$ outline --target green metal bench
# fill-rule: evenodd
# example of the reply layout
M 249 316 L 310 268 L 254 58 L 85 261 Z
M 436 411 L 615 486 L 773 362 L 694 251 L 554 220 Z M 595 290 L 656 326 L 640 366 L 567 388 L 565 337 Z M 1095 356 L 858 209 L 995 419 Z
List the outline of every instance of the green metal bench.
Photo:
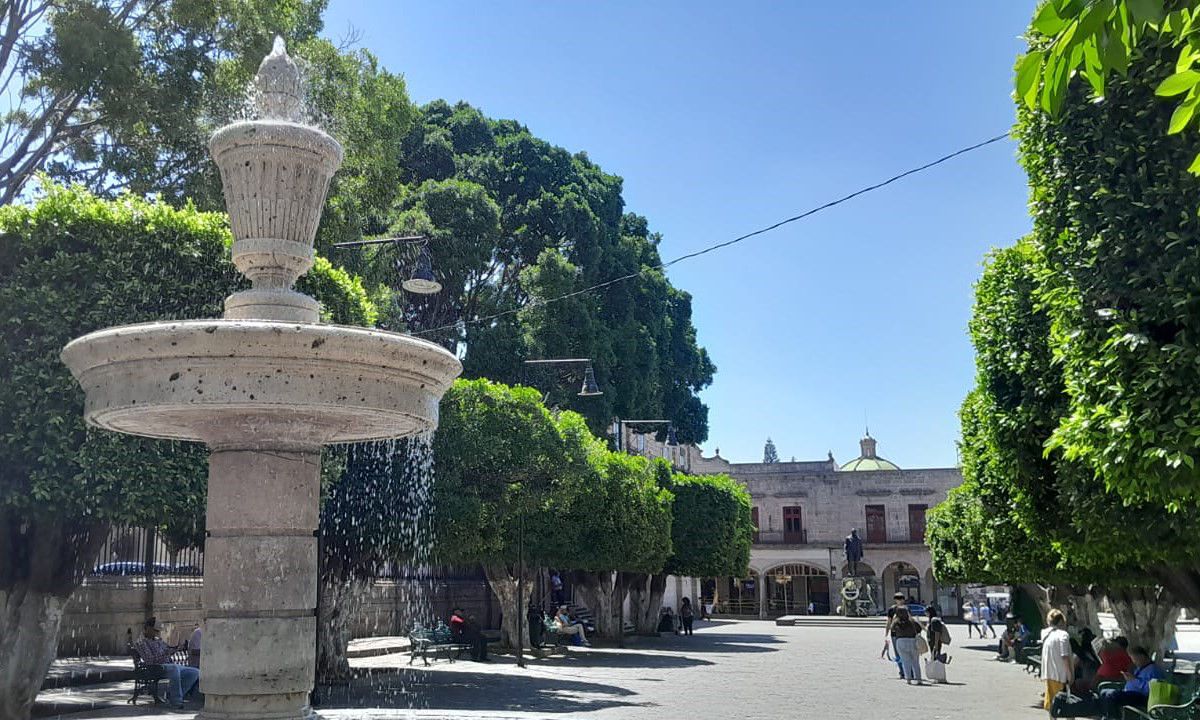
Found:
M 432 653 L 435 660 L 443 653 L 449 661 L 453 662 L 465 652 L 471 649 L 470 645 L 456 641 L 449 629 L 443 626 L 434 629 L 422 628 L 415 628 L 409 633 L 410 649 L 409 666 L 417 657 L 421 657 L 425 666 L 429 665 L 429 657 Z
M 1172 672 L 1170 681 L 1181 688 L 1179 704 L 1162 704 L 1149 707 L 1145 710 L 1132 707 L 1122 708 L 1122 720 L 1200 720 L 1200 665 L 1197 665 L 1194 671 L 1190 673 Z

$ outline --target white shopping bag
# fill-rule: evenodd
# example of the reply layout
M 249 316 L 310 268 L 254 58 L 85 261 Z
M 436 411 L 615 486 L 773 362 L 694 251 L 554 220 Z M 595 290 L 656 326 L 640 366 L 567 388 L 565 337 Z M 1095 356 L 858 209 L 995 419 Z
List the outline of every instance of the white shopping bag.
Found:
M 938 660 L 927 660 L 924 664 L 924 671 L 927 678 L 934 682 L 943 683 L 947 683 L 946 664 Z

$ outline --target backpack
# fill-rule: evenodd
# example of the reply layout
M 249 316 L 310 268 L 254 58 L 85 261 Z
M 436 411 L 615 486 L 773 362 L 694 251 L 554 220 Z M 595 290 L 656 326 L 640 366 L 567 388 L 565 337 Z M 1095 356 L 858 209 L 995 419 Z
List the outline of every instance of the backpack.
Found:
M 940 637 L 942 645 L 951 645 L 951 637 L 947 624 L 939 618 L 937 621 L 939 628 L 938 630 Z

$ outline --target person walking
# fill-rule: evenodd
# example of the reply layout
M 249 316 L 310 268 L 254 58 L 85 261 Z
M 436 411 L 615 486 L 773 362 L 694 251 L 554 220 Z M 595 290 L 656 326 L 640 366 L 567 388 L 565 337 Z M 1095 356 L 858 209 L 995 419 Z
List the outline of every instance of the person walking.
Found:
M 988 601 L 984 601 L 979 607 L 978 618 L 980 637 L 984 638 L 989 631 L 993 639 L 997 637 L 994 628 L 991 627 L 992 614 L 992 610 Z
M 983 637 L 977 621 L 977 613 L 974 603 L 968 601 L 963 604 L 962 609 L 962 618 L 967 627 L 968 639 L 972 637 L 972 631 L 979 633 L 981 638 Z
M 687 636 L 693 635 L 694 612 L 689 597 L 683 597 L 681 603 L 679 613 L 682 629 L 682 633 Z
M 893 595 L 893 606 L 887 610 L 887 622 L 885 626 L 885 651 L 886 653 L 887 643 L 891 642 L 894 657 L 893 659 L 897 666 L 899 677 L 904 678 L 905 676 L 899 652 L 895 649 L 895 639 L 894 626 L 898 609 L 904 608 L 907 612 L 907 607 L 906 596 L 902 593 L 898 592 Z
M 1041 658 L 1041 673 L 1045 686 L 1043 708 L 1049 712 L 1056 696 L 1065 690 L 1074 678 L 1074 660 L 1070 642 L 1070 637 L 1066 629 L 1066 619 L 1061 610 L 1051 609 L 1047 615 L 1046 621 L 1049 628 L 1042 639 Z
M 891 629 L 893 642 L 893 646 L 900 661 L 902 673 L 907 684 L 924 685 L 920 668 L 920 659 L 917 647 L 917 636 L 921 634 L 922 628 L 920 624 L 912 618 L 909 610 L 906 606 L 896 607 Z

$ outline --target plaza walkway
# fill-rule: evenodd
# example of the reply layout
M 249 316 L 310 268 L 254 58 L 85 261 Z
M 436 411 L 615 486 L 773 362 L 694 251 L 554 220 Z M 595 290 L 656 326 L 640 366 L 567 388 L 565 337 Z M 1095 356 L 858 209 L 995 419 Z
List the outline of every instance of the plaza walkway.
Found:
M 956 626 L 949 685 L 910 687 L 896 677 L 895 666 L 879 658 L 883 638 L 879 628 L 781 627 L 763 621 L 723 621 L 701 624 L 694 637 L 641 638 L 625 649 L 572 649 L 567 656 L 534 661 L 522 672 L 508 656 L 486 664 L 442 661 L 427 669 L 407 666 L 407 654 L 360 658 L 353 663 L 362 675 L 348 688 L 326 689 L 320 715 L 338 720 L 400 718 L 564 718 L 686 720 L 705 717 L 736 717 L 741 720 L 789 717 L 829 720 L 926 720 L 972 718 L 980 720 L 1039 719 L 1047 716 L 1038 706 L 1040 682 L 1014 665 L 994 662 L 992 647 L 965 640 L 963 626 Z M 63 715 L 67 718 L 181 718 L 189 716 L 142 706 Z

